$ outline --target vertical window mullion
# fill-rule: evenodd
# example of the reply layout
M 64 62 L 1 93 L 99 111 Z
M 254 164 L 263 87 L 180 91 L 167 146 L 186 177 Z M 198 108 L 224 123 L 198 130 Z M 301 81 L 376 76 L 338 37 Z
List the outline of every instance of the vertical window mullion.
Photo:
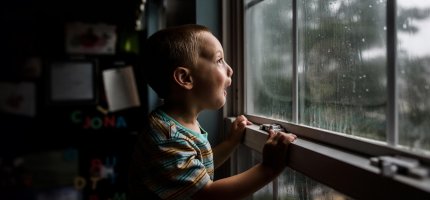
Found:
M 294 123 L 298 123 L 298 110 L 299 112 L 298 103 L 299 99 L 298 98 L 299 94 L 298 87 L 298 59 L 297 61 L 298 55 L 298 38 L 297 30 L 298 32 L 297 25 L 297 0 L 292 0 L 292 35 L 292 59 L 293 72 L 292 79 L 292 122 Z
M 279 185 L 278 178 L 275 178 L 272 182 L 273 189 L 272 198 L 273 200 L 277 200 L 280 199 L 279 194 Z
M 387 99 L 387 127 L 386 131 L 388 144 L 393 145 L 393 146 L 398 144 L 398 108 L 397 104 L 398 98 L 398 93 L 396 81 L 397 77 L 396 66 L 396 30 L 396 0 L 388 0 L 387 3 L 387 59 Z

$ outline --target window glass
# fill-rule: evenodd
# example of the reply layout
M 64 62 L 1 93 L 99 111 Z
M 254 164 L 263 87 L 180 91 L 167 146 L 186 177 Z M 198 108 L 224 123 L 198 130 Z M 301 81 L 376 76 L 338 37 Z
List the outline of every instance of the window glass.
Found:
M 331 0 L 327 1 L 315 0 L 298 0 L 298 62 L 299 84 L 299 123 L 307 125 L 363 137 L 385 141 L 387 92 L 386 87 L 386 0 Z
M 247 4 L 251 2 L 255 1 L 257 0 L 244 0 L 244 3 Z
M 246 87 L 246 109 L 248 114 L 253 114 L 267 117 L 290 120 L 292 116 L 291 114 L 292 102 L 291 94 L 292 82 L 292 36 L 292 5 L 291 1 L 279 0 L 266 0 L 246 9 L 245 14 L 245 55 Z
M 274 199 L 278 199 L 273 197 L 277 194 L 274 194 L 274 184 L 276 184 L 273 180 L 272 182 L 266 185 L 254 193 L 253 192 L 252 199 L 253 200 L 261 200 Z M 248 167 L 253 166 L 259 163 L 261 163 L 262 159 L 262 154 L 254 150 L 247 148 L 250 153 L 251 157 L 252 157 L 252 161 Z
M 343 194 L 304 175 L 292 169 L 287 167 L 282 174 L 271 183 L 262 188 L 258 191 L 253 194 L 252 197 L 253 200 L 265 200 L 269 199 L 290 200 L 307 200 L 311 199 L 326 200 L 348 200 L 352 199 Z M 262 158 L 262 154 L 258 152 L 245 147 L 240 149 L 241 153 L 240 155 L 248 155 L 252 158 L 242 163 L 240 170 L 244 171 L 252 166 L 261 162 Z
M 278 199 L 283 200 L 306 200 L 310 199 L 315 200 L 348 200 L 353 199 L 346 196 L 329 187 L 322 184 L 290 168 L 288 168 L 277 178 L 279 187 L 278 190 Z
M 396 54 L 397 58 L 397 84 L 399 95 L 398 103 L 399 119 L 399 143 L 415 150 L 430 150 L 430 77 L 430 45 L 426 42 L 430 40 L 430 1 L 414 0 L 397 0 L 397 50 Z

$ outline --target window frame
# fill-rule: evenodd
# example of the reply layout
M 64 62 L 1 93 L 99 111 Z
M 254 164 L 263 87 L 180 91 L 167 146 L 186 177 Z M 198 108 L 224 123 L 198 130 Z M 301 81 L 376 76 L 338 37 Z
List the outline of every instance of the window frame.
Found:
M 360 199 L 402 199 L 411 198 L 430 199 L 430 177 L 421 180 L 397 174 L 391 177 L 382 176 L 380 168 L 370 165 L 370 157 L 391 155 L 400 156 L 416 159 L 427 169 L 430 164 L 430 157 L 402 149 L 392 147 L 398 145 L 398 123 L 396 73 L 396 0 L 387 0 L 387 95 L 388 101 L 387 106 L 387 142 L 381 142 L 298 124 L 298 72 L 297 57 L 298 53 L 297 22 L 297 0 L 292 0 L 293 10 L 293 30 L 291 34 L 293 41 L 293 95 L 292 121 L 290 122 L 247 114 L 245 110 L 245 91 L 246 84 L 244 51 L 246 47 L 244 29 L 244 13 L 246 8 L 257 5 L 265 0 L 251 0 L 245 5 L 245 0 L 233 1 L 223 0 L 223 44 L 225 48 L 226 56 L 235 72 L 233 77 L 232 94 L 227 101 L 228 109 L 224 110 L 224 116 L 235 116 L 244 113 L 247 118 L 255 124 L 247 127 L 243 145 L 260 152 L 267 137 L 266 133 L 258 129 L 258 124 L 270 124 L 274 123 L 282 125 L 289 132 L 295 133 L 299 138 L 291 147 L 287 166 L 301 173 L 353 198 Z M 234 155 L 231 164 L 231 173 L 237 173 L 237 165 L 243 157 Z M 231 117 L 226 120 L 227 129 L 235 117 Z M 274 195 L 276 194 L 277 182 L 273 181 Z M 367 187 L 362 187 L 364 182 Z

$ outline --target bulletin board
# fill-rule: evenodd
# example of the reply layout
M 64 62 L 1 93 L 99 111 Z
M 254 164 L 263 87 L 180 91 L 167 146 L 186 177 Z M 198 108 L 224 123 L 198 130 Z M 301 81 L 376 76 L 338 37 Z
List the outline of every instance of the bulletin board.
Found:
M 146 87 L 140 87 L 142 79 L 136 71 L 135 57 L 109 56 L 86 56 L 81 58 L 53 58 L 45 62 L 41 88 L 38 99 L 41 104 L 38 110 L 33 128 L 38 131 L 26 130 L 24 137 L 17 136 L 14 149 L 16 155 L 0 155 L 0 177 L 8 177 L 7 183 L 0 187 L 0 195 L 6 199 L 32 199 L 50 200 L 66 198 L 71 200 L 94 199 L 114 199 L 123 200 L 127 199 L 128 165 L 137 135 L 144 127 L 145 118 L 147 114 L 145 104 Z

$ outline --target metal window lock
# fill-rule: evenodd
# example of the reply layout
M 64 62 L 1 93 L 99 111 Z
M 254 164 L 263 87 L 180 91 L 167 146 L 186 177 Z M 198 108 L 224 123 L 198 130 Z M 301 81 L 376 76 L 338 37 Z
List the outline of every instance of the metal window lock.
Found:
M 393 157 L 391 156 L 379 156 L 370 158 L 370 164 L 377 167 L 381 169 L 381 174 L 388 177 L 391 177 L 396 174 L 400 174 L 408 176 L 419 179 L 423 179 L 429 176 L 429 169 L 424 167 L 420 165 L 419 161 L 415 159 L 398 156 Z
M 260 125 L 260 130 L 263 130 L 268 132 L 269 130 L 273 130 L 275 132 L 281 132 L 279 131 L 285 132 L 285 130 L 281 125 L 277 124 L 264 124 Z

